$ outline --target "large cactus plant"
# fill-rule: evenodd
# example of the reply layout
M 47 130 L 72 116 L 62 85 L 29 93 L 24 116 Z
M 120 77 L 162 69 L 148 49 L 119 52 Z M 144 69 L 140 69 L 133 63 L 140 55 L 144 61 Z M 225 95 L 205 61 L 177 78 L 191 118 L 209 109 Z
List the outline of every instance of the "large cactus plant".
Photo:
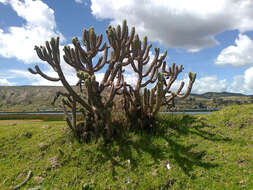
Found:
M 50 42 L 46 41 L 45 46 L 35 46 L 35 49 L 40 59 L 48 63 L 53 69 L 57 73 L 58 77 L 53 77 L 49 76 L 42 71 L 37 64 L 34 69 L 28 68 L 32 74 L 38 74 L 50 81 L 61 81 L 62 85 L 66 88 L 66 93 L 61 92 L 57 93 L 56 98 L 62 96 L 62 103 L 65 113 L 67 123 L 74 133 L 80 139 L 85 139 L 91 134 L 97 137 L 106 132 L 106 138 L 110 139 L 113 133 L 113 129 L 111 123 L 111 112 L 115 96 L 118 95 L 124 99 L 124 110 L 126 117 L 131 123 L 141 121 L 141 126 L 146 126 L 149 121 L 152 121 L 159 110 L 162 102 L 170 102 L 176 97 L 184 98 L 190 93 L 196 74 L 189 74 L 190 80 L 189 86 L 185 94 L 180 94 L 184 84 L 183 82 L 176 93 L 169 92 L 172 84 L 176 79 L 179 73 L 183 70 L 182 66 L 178 67 L 173 64 L 167 71 L 165 59 L 167 52 L 165 52 L 159 57 L 160 49 L 155 47 L 155 55 L 153 60 L 150 60 L 149 52 L 152 45 L 147 44 L 147 37 L 141 42 L 133 26 L 129 32 L 126 21 L 116 27 L 109 26 L 106 31 L 107 37 L 109 44 L 105 42 L 102 44 L 103 34 L 97 35 L 93 28 L 83 31 L 82 40 L 83 47 L 76 37 L 72 40 L 74 47 L 64 46 L 64 53 L 63 57 L 66 63 L 75 69 L 79 80 L 77 84 L 78 88 L 71 86 L 65 77 L 61 67 L 59 44 L 59 37 L 52 38 Z M 130 66 L 137 75 L 138 79 L 135 86 L 131 86 L 124 78 L 124 71 L 126 66 Z M 102 69 L 104 70 L 104 75 L 102 81 L 98 82 L 94 74 Z M 77 111 L 81 111 L 85 118 L 83 122 L 77 122 L 76 115 Z M 95 63 L 94 58 L 101 54 L 100 52 L 104 53 Z M 154 88 L 149 88 L 149 84 L 154 84 Z M 101 94 L 106 91 L 107 92 L 105 97 Z M 144 94 L 140 93 L 145 87 Z M 72 111 L 71 115 L 68 114 L 68 110 Z M 171 96 L 166 97 L 167 93 Z

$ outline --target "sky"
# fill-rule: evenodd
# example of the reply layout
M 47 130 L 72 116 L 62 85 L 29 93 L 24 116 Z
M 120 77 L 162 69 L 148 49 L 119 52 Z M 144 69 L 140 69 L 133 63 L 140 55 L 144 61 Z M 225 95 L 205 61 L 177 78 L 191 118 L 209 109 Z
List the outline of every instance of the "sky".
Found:
M 96 33 L 101 34 L 106 38 L 105 31 L 109 24 L 115 26 L 122 23 L 125 18 L 129 27 L 135 26 L 136 31 L 142 39 L 145 35 L 153 46 L 150 54 L 151 58 L 154 54 L 154 47 L 160 47 L 162 52 L 168 50 L 166 60 L 168 65 L 174 62 L 178 65 L 183 65 L 184 69 L 173 86 L 175 90 L 181 80 L 188 82 L 187 72 L 197 72 L 197 78 L 192 90 L 193 93 L 217 92 L 230 92 L 252 94 L 253 90 L 253 0 L 136 0 L 12 0 L 0 0 L 0 86 L 41 85 L 61 85 L 46 80 L 37 75 L 30 74 L 27 69 L 38 64 L 43 71 L 51 76 L 57 76 L 49 65 L 38 58 L 34 49 L 35 45 L 41 46 L 52 37 L 60 36 L 60 43 L 61 55 L 63 55 L 62 48 L 66 45 L 71 45 L 72 37 L 81 37 L 83 30 L 93 26 Z M 74 85 L 77 80 L 74 70 L 61 59 L 61 64 L 69 82 Z M 129 72 L 126 76 L 126 81 L 133 84 L 136 80 L 136 74 Z M 102 69 L 97 75 L 97 79 L 101 80 L 104 71 Z

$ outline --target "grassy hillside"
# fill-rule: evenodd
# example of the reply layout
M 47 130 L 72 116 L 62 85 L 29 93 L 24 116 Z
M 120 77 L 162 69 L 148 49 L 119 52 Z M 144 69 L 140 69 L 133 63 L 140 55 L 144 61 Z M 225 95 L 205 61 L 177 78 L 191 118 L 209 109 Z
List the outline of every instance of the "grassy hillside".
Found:
M 42 111 L 50 110 L 55 111 L 60 111 L 61 109 L 59 101 L 53 106 L 51 103 L 57 91 L 64 91 L 64 87 L 42 86 L 13 86 L 5 87 L 1 86 L 0 89 L 0 112 L 19 112 Z M 244 104 L 253 103 L 253 96 L 247 96 L 242 94 L 230 93 L 225 92 L 221 93 L 208 92 L 203 94 L 193 94 L 184 100 L 176 101 L 176 109 L 180 110 L 189 109 L 221 108 L 225 106 L 232 105 Z M 166 107 L 162 107 L 162 111 L 166 110 Z
M 253 190 L 253 135 L 252 131 L 253 123 L 253 105 L 245 105 L 243 106 L 232 106 L 210 115 L 195 116 L 187 115 L 161 115 L 158 122 L 159 126 L 157 134 L 134 134 L 126 135 L 122 138 L 114 141 L 111 145 L 105 145 L 101 142 L 86 144 L 80 144 L 74 140 L 68 132 L 63 121 L 21 120 L 0 120 L 0 189 L 8 189 L 24 181 L 29 170 L 33 171 L 32 176 L 21 189 L 26 189 L 40 186 L 43 189 L 81 189 L 143 189 L 147 190 L 168 189 L 179 190 L 183 189 L 238 190 Z

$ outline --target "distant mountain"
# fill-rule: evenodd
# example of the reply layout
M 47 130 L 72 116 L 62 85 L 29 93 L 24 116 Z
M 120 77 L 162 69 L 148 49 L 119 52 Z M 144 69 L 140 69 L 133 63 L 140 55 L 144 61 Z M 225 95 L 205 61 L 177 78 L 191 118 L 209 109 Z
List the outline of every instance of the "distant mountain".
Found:
M 216 97 L 214 98 L 223 97 L 230 97 L 228 96 L 238 97 L 249 96 L 241 93 L 222 92 L 205 92 L 207 93 L 199 94 L 191 94 L 192 96 L 203 97 L 209 98 L 213 98 Z
M 56 110 L 60 109 L 59 105 L 58 101 L 55 106 L 51 105 L 51 103 L 53 100 L 57 91 L 65 91 L 64 87 L 58 86 L 4 86 L 0 87 L 0 111 L 39 111 L 52 110 Z
M 57 91 L 65 91 L 64 87 L 58 86 L 0 86 L 0 112 L 10 111 L 14 112 L 31 111 L 46 111 L 50 110 L 54 111 L 58 111 L 62 110 L 60 100 L 55 105 L 51 105 Z M 203 94 L 192 94 L 184 100 L 180 101 L 176 104 L 179 108 L 183 109 L 207 107 L 220 107 L 228 105 L 235 104 L 249 103 L 253 100 L 253 96 L 249 96 L 242 94 L 238 93 L 220 92 L 222 93 L 212 92 L 208 92 Z

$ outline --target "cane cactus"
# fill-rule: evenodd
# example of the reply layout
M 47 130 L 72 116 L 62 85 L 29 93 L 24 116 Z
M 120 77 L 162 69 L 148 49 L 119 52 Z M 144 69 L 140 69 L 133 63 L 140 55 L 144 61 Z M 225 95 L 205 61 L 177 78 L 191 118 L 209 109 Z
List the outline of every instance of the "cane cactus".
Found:
M 124 109 L 126 117 L 130 122 L 135 122 L 135 119 L 139 120 L 143 127 L 146 123 L 154 119 L 164 101 L 168 103 L 176 97 L 185 98 L 190 92 L 197 74 L 189 74 L 190 80 L 189 86 L 185 94 L 180 94 L 184 84 L 183 82 L 176 93 L 169 92 L 172 84 L 176 79 L 179 73 L 183 70 L 182 66 L 178 67 L 173 64 L 167 71 L 166 66 L 165 58 L 167 54 L 166 50 L 161 56 L 159 48 L 155 48 L 155 55 L 153 60 L 150 60 L 149 52 L 152 46 L 145 36 L 142 43 L 133 26 L 129 32 L 126 21 L 123 21 L 122 26 L 118 25 L 117 27 L 108 26 L 106 33 L 109 44 L 105 42 L 102 44 L 103 38 L 102 34 L 98 35 L 95 32 L 93 27 L 84 30 L 82 36 L 82 46 L 77 37 L 72 39 L 73 48 L 65 45 L 63 49 L 64 53 L 63 58 L 67 64 L 75 69 L 78 80 L 76 87 L 71 86 L 67 80 L 62 70 L 60 51 L 59 48 L 59 37 L 50 39 L 52 41 L 46 41 L 45 46 L 35 46 L 36 53 L 40 59 L 48 63 L 57 74 L 57 77 L 52 77 L 43 72 L 38 65 L 28 69 L 32 74 L 38 74 L 47 80 L 55 82 L 60 81 L 65 88 L 66 92 L 58 92 L 55 98 L 55 101 L 59 96 L 63 97 L 62 103 L 67 123 L 70 128 L 79 139 L 86 138 L 88 134 L 92 133 L 96 139 L 106 133 L 106 139 L 111 139 L 114 130 L 111 125 L 112 119 L 112 109 L 116 95 L 120 96 L 124 103 Z M 138 79 L 135 86 L 131 86 L 124 78 L 124 74 L 126 66 L 130 66 L 137 75 Z M 76 115 L 76 111 L 81 111 L 85 119 L 83 122 L 77 122 Z M 101 83 L 97 81 L 95 74 L 103 69 L 104 73 Z M 149 84 L 154 84 L 154 88 L 149 88 Z M 103 92 L 107 93 L 107 97 L 103 97 Z M 144 94 L 140 93 L 145 87 Z M 167 93 L 171 95 L 166 99 Z M 72 114 L 67 114 L 70 109 Z M 102 53 L 103 55 L 97 58 Z

